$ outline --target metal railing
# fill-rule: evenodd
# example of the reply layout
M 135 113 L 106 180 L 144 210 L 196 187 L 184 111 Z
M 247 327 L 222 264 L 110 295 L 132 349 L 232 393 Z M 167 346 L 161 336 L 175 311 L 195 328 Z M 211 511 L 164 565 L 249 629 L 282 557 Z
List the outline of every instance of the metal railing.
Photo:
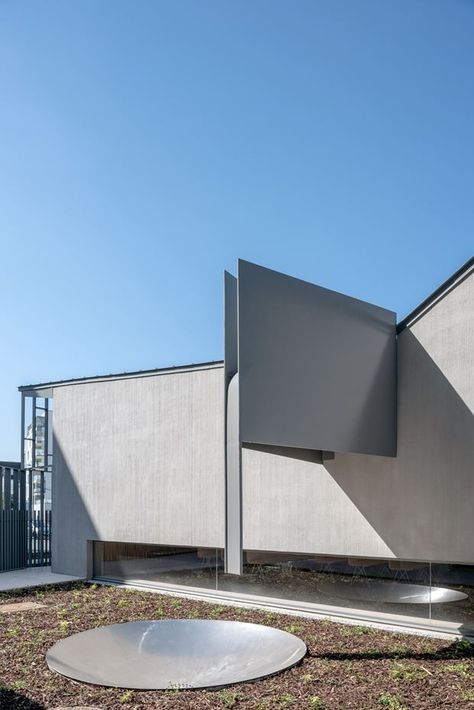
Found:
M 0 466 L 0 572 L 32 566 L 43 566 L 51 564 L 51 511 L 45 509 L 44 490 L 44 480 L 45 472 L 32 469 L 21 469 L 10 467 Z M 35 483 L 39 484 L 39 493 L 34 494 Z M 36 499 L 39 505 L 34 505 Z

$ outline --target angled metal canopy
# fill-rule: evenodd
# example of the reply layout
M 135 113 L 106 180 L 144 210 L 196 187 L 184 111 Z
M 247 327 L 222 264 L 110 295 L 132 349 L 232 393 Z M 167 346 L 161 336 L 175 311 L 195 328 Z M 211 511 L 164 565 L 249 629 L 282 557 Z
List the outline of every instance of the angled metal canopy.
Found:
M 290 447 L 390 456 L 396 453 L 396 314 L 382 308 L 244 261 L 239 261 L 238 284 L 238 358 L 241 441 Z

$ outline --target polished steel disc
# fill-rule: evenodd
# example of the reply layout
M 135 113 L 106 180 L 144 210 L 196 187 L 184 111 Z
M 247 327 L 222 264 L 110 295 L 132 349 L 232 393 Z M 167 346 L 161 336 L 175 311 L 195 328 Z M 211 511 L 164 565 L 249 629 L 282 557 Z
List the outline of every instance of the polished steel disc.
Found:
M 459 601 L 467 598 L 467 594 L 449 588 L 435 587 L 407 583 L 376 581 L 354 581 L 350 582 L 337 582 L 333 583 L 327 582 L 318 585 L 318 590 L 328 596 L 354 601 L 365 601 L 385 603 L 408 604 L 416 604 L 441 603 Z
M 136 689 L 177 689 L 206 688 L 250 681 L 280 672 L 294 665 L 304 657 L 306 650 L 304 642 L 292 634 L 270 627 L 248 623 L 220 620 L 167 620 L 123 623 L 94 629 L 76 634 L 58 642 L 47 653 L 46 660 L 50 669 L 76 680 L 99 685 Z

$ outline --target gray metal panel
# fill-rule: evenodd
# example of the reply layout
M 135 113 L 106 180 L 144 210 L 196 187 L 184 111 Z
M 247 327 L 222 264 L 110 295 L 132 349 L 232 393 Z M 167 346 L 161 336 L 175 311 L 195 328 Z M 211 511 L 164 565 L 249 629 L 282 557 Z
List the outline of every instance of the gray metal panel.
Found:
M 226 433 L 226 536 L 225 559 L 225 569 L 227 573 L 240 575 L 243 571 L 242 533 L 242 482 L 241 445 L 239 437 L 239 401 L 238 397 L 239 389 L 238 381 L 240 376 L 236 374 L 231 381 L 228 389 Z
M 151 620 L 117 624 L 101 627 L 73 635 L 56 643 L 48 652 L 46 658 L 49 668 L 65 676 L 84 682 L 115 687 L 139 689 L 183 689 L 216 687 L 253 680 L 280 672 L 298 663 L 306 654 L 306 646 L 302 640 L 287 632 L 267 626 L 226 620 L 173 620 L 155 621 Z
M 237 279 L 231 274 L 226 271 L 224 273 L 224 363 L 225 383 L 226 389 L 233 376 L 237 371 L 238 365 L 238 343 L 237 320 Z
M 237 279 L 228 272 L 224 272 L 224 386 L 225 408 L 225 433 L 226 519 L 225 566 L 226 572 L 234 574 L 242 574 L 242 568 L 241 479 L 241 453 L 239 425 L 238 374 L 236 376 L 238 366 L 237 295 Z
M 239 362 L 241 442 L 247 442 L 332 451 L 394 456 L 396 452 L 396 342 L 395 313 L 373 305 L 244 261 L 239 261 L 238 290 Z

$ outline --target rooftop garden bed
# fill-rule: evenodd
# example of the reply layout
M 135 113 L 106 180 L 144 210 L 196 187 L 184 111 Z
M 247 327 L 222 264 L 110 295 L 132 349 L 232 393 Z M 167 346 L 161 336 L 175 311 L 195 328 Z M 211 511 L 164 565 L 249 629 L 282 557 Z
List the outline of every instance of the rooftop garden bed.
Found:
M 146 592 L 87 584 L 70 584 L 0 594 L 0 632 L 0 707 L 28 710 L 79 708 L 159 708 L 176 710 L 224 708 L 267 710 L 324 708 L 328 710 L 400 710 L 474 708 L 474 647 L 466 641 L 449 641 L 284 615 L 263 611 L 219 605 Z M 207 691 L 134 691 L 80 684 L 51 672 L 45 662 L 46 651 L 58 640 L 74 633 L 112 623 L 167 618 L 197 618 L 238 620 L 270 625 L 299 635 L 308 646 L 308 654 L 299 665 L 276 676 L 251 683 Z

